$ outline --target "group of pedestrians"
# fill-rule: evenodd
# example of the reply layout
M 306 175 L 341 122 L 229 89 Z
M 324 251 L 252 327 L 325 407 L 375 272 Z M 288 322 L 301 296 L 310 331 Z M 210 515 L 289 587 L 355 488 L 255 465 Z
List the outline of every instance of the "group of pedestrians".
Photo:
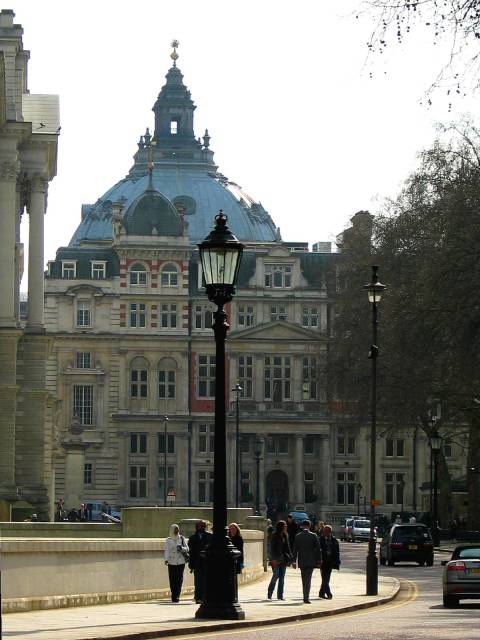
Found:
M 304 520 L 300 532 L 293 518 L 288 516 L 287 521 L 281 520 L 276 523 L 275 529 L 271 536 L 270 543 L 269 561 L 272 568 L 272 576 L 267 591 L 268 600 L 272 598 L 277 583 L 277 596 L 278 600 L 284 600 L 285 575 L 288 565 L 294 568 L 299 567 L 301 574 L 304 603 L 310 604 L 310 595 L 312 578 L 315 568 L 319 568 L 321 575 L 320 598 L 331 599 L 333 595 L 330 588 L 330 578 L 333 569 L 340 570 L 340 553 L 338 540 L 332 535 L 332 526 L 320 523 L 316 533 L 311 530 L 311 524 L 310 520 Z
M 195 532 L 187 540 L 180 532 L 179 526 L 175 524 L 170 525 L 170 533 L 165 542 L 164 559 L 168 569 L 169 581 L 172 602 L 179 603 L 183 582 L 184 572 L 186 565 L 194 576 L 194 599 L 196 603 L 202 603 L 205 596 L 205 590 L 207 561 L 206 552 L 212 540 L 212 534 L 206 530 L 206 521 L 198 520 L 195 526 Z M 237 559 L 237 573 L 241 573 L 244 566 L 243 548 L 244 544 L 239 525 L 231 522 L 228 529 L 228 535 L 232 544 L 239 552 Z

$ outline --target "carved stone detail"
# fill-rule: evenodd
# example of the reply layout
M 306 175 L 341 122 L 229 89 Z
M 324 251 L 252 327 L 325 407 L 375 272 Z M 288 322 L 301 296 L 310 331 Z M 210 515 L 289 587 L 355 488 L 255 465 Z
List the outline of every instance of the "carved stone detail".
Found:
M 20 164 L 18 161 L 8 162 L 10 161 L 0 162 L 0 180 L 16 180 L 20 170 Z

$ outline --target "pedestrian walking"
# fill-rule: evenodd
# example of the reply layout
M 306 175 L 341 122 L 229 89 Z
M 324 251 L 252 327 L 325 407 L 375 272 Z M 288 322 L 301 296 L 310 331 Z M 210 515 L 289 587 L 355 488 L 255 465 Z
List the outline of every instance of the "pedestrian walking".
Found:
M 228 528 L 228 534 L 232 543 L 237 550 L 241 552 L 237 559 L 237 574 L 241 574 L 244 566 L 244 542 L 241 534 L 239 525 L 235 523 L 231 523 Z
M 206 560 L 204 556 L 204 552 L 211 542 L 212 538 L 212 534 L 206 530 L 206 522 L 203 520 L 197 520 L 195 527 L 195 533 L 189 537 L 188 542 L 189 553 L 190 559 L 188 564 L 190 570 L 194 575 L 194 589 L 195 587 L 194 598 L 196 603 L 202 603 L 205 592 L 205 578 Z
M 85 503 L 81 503 L 78 512 L 78 520 L 84 522 L 88 521 L 88 511 L 86 506 Z
M 316 534 L 310 531 L 311 524 L 309 520 L 304 520 L 302 524 L 303 529 L 295 537 L 293 548 L 293 553 L 294 569 L 297 564 L 300 569 L 303 589 L 303 602 L 310 605 L 310 598 L 311 581 L 314 568 L 320 565 L 321 553 L 319 539 Z
M 272 568 L 272 577 L 267 590 L 267 598 L 271 599 L 278 581 L 277 596 L 277 600 L 284 600 L 284 584 L 287 565 L 290 566 L 292 562 L 292 552 L 290 547 L 286 521 L 280 520 L 276 523 L 275 530 L 271 535 L 270 544 L 269 561 Z
M 183 581 L 184 570 L 189 551 L 187 542 L 184 537 L 179 531 L 179 526 L 173 523 L 170 527 L 170 535 L 165 539 L 164 557 L 165 563 L 168 568 L 169 580 L 172 602 L 177 603 L 179 602 Z
M 319 598 L 331 599 L 333 595 L 330 589 L 330 580 L 332 569 L 340 570 L 340 553 L 338 540 L 332 535 L 332 527 L 326 523 L 323 528 L 323 535 L 319 538 L 321 553 L 321 566 L 320 568 L 322 581 L 319 593 Z
M 314 531 L 319 538 L 323 535 L 323 530 L 324 526 L 325 526 L 323 521 L 318 521 L 314 527 Z
M 287 525 L 287 530 L 289 538 L 289 543 L 291 547 L 292 549 L 293 547 L 295 537 L 299 531 L 299 528 L 297 524 L 292 515 L 293 514 L 288 514 L 286 521 Z

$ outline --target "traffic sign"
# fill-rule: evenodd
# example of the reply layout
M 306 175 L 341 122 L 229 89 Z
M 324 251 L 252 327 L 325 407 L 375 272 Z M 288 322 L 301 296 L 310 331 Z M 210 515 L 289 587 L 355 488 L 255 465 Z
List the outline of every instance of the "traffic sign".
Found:
M 372 506 L 380 506 L 381 504 L 381 500 L 377 499 L 373 499 L 371 502 Z

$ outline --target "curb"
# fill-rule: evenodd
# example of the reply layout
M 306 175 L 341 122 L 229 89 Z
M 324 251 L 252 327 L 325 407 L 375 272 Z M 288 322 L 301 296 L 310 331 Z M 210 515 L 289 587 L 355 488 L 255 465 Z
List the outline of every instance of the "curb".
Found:
M 151 640 L 164 637 L 171 637 L 183 635 L 197 635 L 237 629 L 242 629 L 266 626 L 273 626 L 282 623 L 301 621 L 337 615 L 363 609 L 367 609 L 388 603 L 397 597 L 401 586 L 399 580 L 394 579 L 395 582 L 392 594 L 378 599 L 372 602 L 364 602 L 331 610 L 319 611 L 301 614 L 271 618 L 233 622 L 225 622 L 199 627 L 187 627 L 164 629 L 108 636 L 90 636 L 78 640 Z

